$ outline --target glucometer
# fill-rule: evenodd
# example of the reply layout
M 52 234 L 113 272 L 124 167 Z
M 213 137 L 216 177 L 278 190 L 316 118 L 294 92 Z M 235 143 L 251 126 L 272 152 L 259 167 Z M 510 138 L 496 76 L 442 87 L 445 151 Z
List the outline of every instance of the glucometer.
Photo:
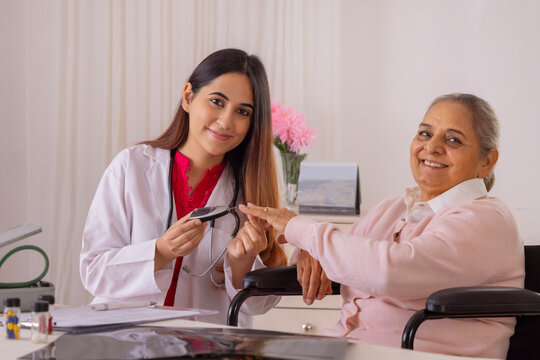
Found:
M 213 220 L 221 217 L 229 213 L 234 209 L 227 206 L 216 206 L 212 207 L 207 207 L 195 209 L 190 216 L 188 220 L 198 219 L 203 222 Z

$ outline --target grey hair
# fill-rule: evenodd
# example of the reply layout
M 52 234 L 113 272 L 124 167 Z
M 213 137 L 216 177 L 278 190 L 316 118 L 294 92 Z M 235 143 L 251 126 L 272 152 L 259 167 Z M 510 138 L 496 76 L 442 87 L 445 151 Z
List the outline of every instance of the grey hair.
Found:
M 493 149 L 498 149 L 500 130 L 499 120 L 490 104 L 486 101 L 472 94 L 456 93 L 443 95 L 436 98 L 429 106 L 428 111 L 435 105 L 444 101 L 454 101 L 464 105 L 473 113 L 473 128 L 478 139 L 480 147 L 480 156 L 483 160 Z M 488 191 L 492 189 L 495 179 L 493 168 L 488 175 L 483 179 Z

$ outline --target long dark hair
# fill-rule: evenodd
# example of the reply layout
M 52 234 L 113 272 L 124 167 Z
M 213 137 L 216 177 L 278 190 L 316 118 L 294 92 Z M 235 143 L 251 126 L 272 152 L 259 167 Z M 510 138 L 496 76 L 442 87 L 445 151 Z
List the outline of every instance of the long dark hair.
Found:
M 242 143 L 225 155 L 226 161 L 232 168 L 235 177 L 239 183 L 245 201 L 262 206 L 279 207 L 279 198 L 276 171 L 272 148 L 272 132 L 270 94 L 266 72 L 264 66 L 257 56 L 248 54 L 240 49 L 224 49 L 215 52 L 206 57 L 194 70 L 188 80 L 192 87 L 193 94 L 197 94 L 200 89 L 210 83 L 219 76 L 229 73 L 237 73 L 244 74 L 249 78 L 253 93 L 254 106 L 250 128 Z M 189 114 L 185 111 L 180 103 L 174 119 L 167 129 L 157 139 L 141 143 L 164 149 L 176 149 L 187 140 L 189 129 Z M 267 233 L 268 245 L 266 249 L 260 253 L 261 258 L 267 266 L 278 266 L 286 264 L 286 256 L 281 248 L 277 243 L 275 233 L 271 231 Z

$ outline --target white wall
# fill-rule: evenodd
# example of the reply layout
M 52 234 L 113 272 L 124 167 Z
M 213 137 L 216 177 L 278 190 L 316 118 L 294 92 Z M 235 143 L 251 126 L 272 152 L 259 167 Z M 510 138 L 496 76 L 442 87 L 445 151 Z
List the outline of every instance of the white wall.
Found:
M 25 69 L 19 62 L 25 58 L 25 5 L 23 1 L 12 6 L 8 6 L 7 2 L 0 2 L 0 14 L 10 13 L 9 17 L 3 18 L 0 22 L 0 48 L 1 52 L 0 61 L 0 92 L 2 96 L 0 111 L 0 141 L 2 145 L 0 153 L 0 162 L 2 170 L 0 170 L 0 201 L 8 198 L 10 194 L 17 194 L 19 201 L 0 207 L 0 218 L 6 223 L 16 223 L 26 218 L 26 204 L 27 196 L 25 184 L 21 179 L 26 179 L 26 166 L 25 162 L 27 150 L 24 133 L 26 132 L 24 119 L 25 113 Z
M 424 0 L 402 1 L 359 1 L 347 0 L 342 2 L 340 68 L 340 93 L 339 122 L 335 124 L 337 144 L 334 160 L 359 162 L 361 174 L 362 208 L 368 209 L 386 196 L 400 195 L 403 187 L 413 183 L 408 164 L 408 147 L 423 115 L 431 100 L 439 95 L 452 92 L 469 92 L 484 98 L 494 107 L 501 121 L 500 159 L 495 171 L 496 181 L 492 194 L 503 198 L 513 209 L 523 238 L 529 243 L 540 243 L 540 169 L 536 164 L 540 151 L 540 118 L 538 114 L 540 74 L 540 23 L 536 20 L 540 11 L 540 2 L 492 0 L 488 1 L 436 1 Z

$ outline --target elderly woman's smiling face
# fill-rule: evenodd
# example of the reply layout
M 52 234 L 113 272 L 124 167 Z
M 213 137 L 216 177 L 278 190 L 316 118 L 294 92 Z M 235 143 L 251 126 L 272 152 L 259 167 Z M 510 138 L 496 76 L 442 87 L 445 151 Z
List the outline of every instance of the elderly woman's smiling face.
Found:
M 474 178 L 482 178 L 487 175 L 497 160 L 497 153 L 495 149 L 486 157 L 480 157 L 480 148 L 477 136 L 473 128 L 473 113 L 464 105 L 455 101 L 442 101 L 433 106 L 426 114 L 410 147 L 410 164 L 415 181 L 421 189 L 422 201 L 427 201 L 439 195 L 466 180 Z

